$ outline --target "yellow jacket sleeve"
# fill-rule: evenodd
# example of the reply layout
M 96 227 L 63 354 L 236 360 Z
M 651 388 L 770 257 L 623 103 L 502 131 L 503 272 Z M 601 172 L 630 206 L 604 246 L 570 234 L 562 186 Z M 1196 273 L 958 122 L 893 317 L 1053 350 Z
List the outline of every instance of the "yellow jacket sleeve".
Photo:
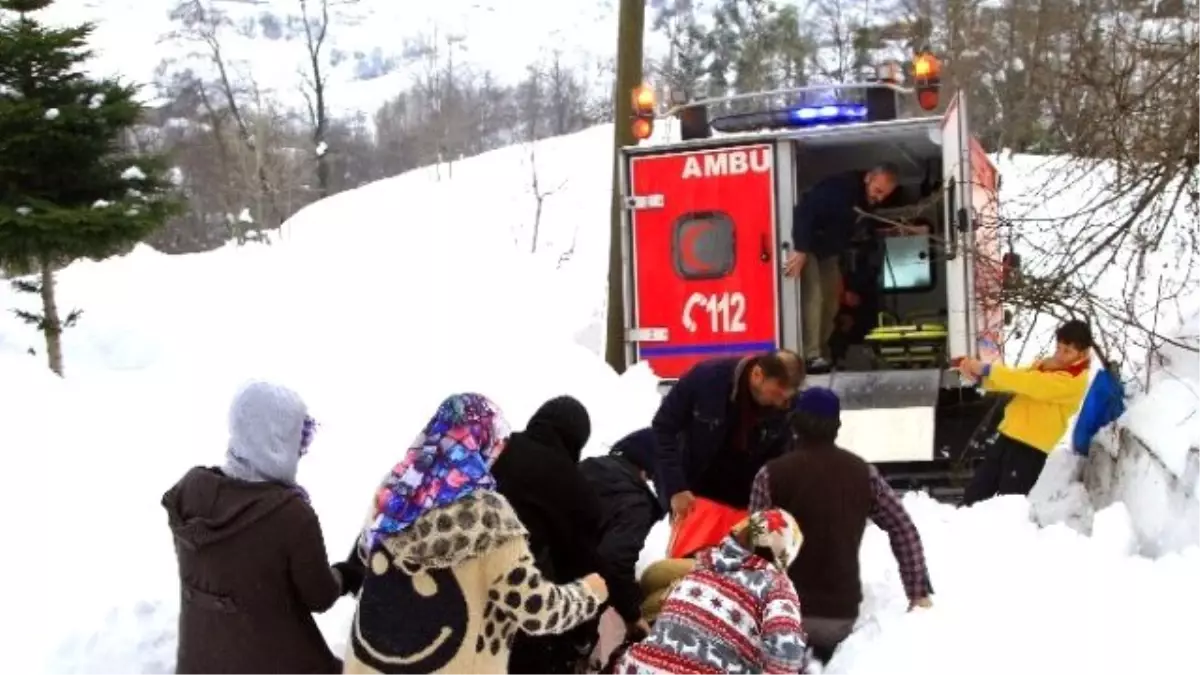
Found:
M 1077 401 L 1085 392 L 1087 385 L 1087 377 L 1073 375 L 1065 371 L 1042 371 L 1034 369 L 1013 369 L 998 363 L 990 365 L 983 384 L 989 391 L 1022 395 L 1033 399 L 1047 402 L 1069 404 Z

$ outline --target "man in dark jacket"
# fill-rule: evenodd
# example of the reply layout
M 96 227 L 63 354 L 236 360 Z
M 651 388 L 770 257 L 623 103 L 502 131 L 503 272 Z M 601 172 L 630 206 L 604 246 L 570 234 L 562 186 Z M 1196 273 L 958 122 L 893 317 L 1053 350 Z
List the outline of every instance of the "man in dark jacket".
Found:
M 582 403 L 570 396 L 562 396 L 546 401 L 534 414 L 524 430 L 511 436 L 507 447 L 491 469 L 498 491 L 508 500 L 529 533 L 529 545 L 544 576 L 552 583 L 566 583 L 598 571 L 607 578 L 597 553 L 602 513 L 599 501 L 579 470 L 578 463 L 591 431 L 589 415 Z M 578 661 L 589 654 L 595 642 L 597 621 L 592 620 L 565 634 L 535 637 L 519 634 L 512 647 L 509 664 L 509 673 L 573 673 Z
M 752 481 L 759 468 L 782 453 L 789 436 L 786 432 L 786 408 L 804 378 L 804 366 L 798 355 L 785 349 L 752 357 L 715 359 L 699 363 L 682 376 L 665 396 L 651 424 L 656 439 L 655 482 L 659 497 L 669 510 L 675 530 L 670 557 L 685 557 L 705 546 L 715 545 L 745 516 Z M 702 510 L 693 518 L 687 518 L 698 505 Z
M 834 391 L 816 386 L 798 395 L 791 420 L 796 449 L 764 466 L 754 481 L 750 510 L 756 511 L 777 507 L 792 513 L 804 534 L 804 545 L 789 572 L 803 607 L 803 622 L 816 658 L 827 663 L 837 646 L 853 631 L 862 597 L 858 555 L 868 519 L 887 533 L 899 566 L 901 579 L 911 608 L 930 606 L 931 587 L 920 536 L 896 494 L 872 465 L 835 444 L 840 426 L 840 403 Z
M 612 448 L 608 456 L 586 459 L 580 465 L 580 470 L 597 495 L 602 509 L 598 554 L 611 575 L 606 578 L 611 606 L 621 616 L 630 632 L 646 629 L 640 611 L 643 598 L 636 574 L 636 565 L 650 530 L 666 513 L 648 483 L 654 470 L 655 441 L 653 429 L 645 428 L 623 437 Z
M 890 164 L 883 164 L 869 171 L 838 174 L 822 180 L 812 187 L 795 208 L 792 229 L 793 251 L 785 262 L 785 276 L 801 280 L 801 303 L 804 356 L 810 373 L 827 372 L 830 367 L 828 345 L 840 305 L 838 294 L 841 257 L 859 227 L 859 209 L 866 210 L 879 205 L 891 196 L 898 185 L 898 170 Z

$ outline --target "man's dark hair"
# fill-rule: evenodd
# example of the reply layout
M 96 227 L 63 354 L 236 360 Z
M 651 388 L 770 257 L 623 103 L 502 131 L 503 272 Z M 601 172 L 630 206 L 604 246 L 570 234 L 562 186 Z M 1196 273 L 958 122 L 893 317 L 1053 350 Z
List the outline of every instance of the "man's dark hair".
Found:
M 799 388 L 806 376 L 804 361 L 799 355 L 790 350 L 781 349 L 774 352 L 763 354 L 758 357 L 755 362 L 761 369 L 766 378 L 777 381 L 790 390 Z
M 1069 320 L 1056 330 L 1056 338 L 1057 342 L 1068 345 L 1080 350 L 1091 349 L 1094 345 L 1092 333 L 1088 324 L 1081 320 Z
M 789 418 L 789 424 L 794 437 L 801 442 L 805 441 L 814 443 L 827 444 L 835 442 L 841 425 L 840 420 L 836 418 L 820 417 L 804 411 L 792 412 Z
M 889 162 L 882 162 L 884 163 L 877 164 L 871 171 L 875 173 L 880 173 L 889 176 L 898 181 L 900 174 L 899 168 L 896 164 Z

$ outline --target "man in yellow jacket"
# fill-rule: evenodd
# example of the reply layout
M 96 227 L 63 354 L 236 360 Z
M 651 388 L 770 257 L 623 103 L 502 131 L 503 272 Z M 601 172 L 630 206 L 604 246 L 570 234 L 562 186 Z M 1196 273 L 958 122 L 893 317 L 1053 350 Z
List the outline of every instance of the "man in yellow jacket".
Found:
M 991 392 L 1012 394 L 997 433 L 988 445 L 984 456 L 964 494 L 963 505 L 967 506 L 997 495 L 1020 494 L 1027 495 L 1037 481 L 1047 458 L 1067 429 L 1070 420 L 1077 410 L 1088 387 L 1089 361 L 1088 357 L 1093 341 L 1089 325 L 1073 319 L 1063 324 L 1056 332 L 1057 347 L 1053 357 L 1038 362 L 1028 368 L 1011 368 L 999 363 L 984 363 L 975 359 L 962 359 L 958 367 L 963 373 L 980 380 L 984 388 Z

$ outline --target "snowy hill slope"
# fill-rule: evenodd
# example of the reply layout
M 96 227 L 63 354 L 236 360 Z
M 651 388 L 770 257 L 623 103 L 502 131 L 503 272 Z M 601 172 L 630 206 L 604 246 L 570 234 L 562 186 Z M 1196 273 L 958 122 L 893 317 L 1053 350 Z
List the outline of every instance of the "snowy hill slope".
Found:
M 408 58 L 409 41 L 436 33 L 444 51 L 446 36 L 468 37 L 458 48 L 456 63 L 488 69 L 502 81 L 514 82 L 521 77 L 526 66 L 557 47 L 570 59 L 584 64 L 612 51 L 615 41 L 615 10 L 606 2 L 530 0 L 515 4 L 469 0 L 446 0 L 436 3 L 405 3 L 383 0 L 330 1 L 331 22 L 325 59 L 331 66 L 330 102 L 336 115 L 369 114 L 412 82 L 421 65 Z M 208 59 L 192 54 L 203 46 L 173 37 L 169 13 L 177 0 L 58 0 L 44 15 L 52 22 L 97 22 L 95 69 L 149 84 L 162 60 L 169 61 L 168 73 L 191 68 L 202 74 L 213 71 Z M 305 42 L 300 3 L 296 0 L 202 0 L 229 16 L 230 24 L 221 34 L 222 48 L 239 80 L 256 82 L 262 89 L 298 111 L 304 107 L 299 73 L 305 66 Z M 514 33 L 539 35 L 536 41 L 514 39 Z M 309 14 L 319 13 L 320 0 L 309 0 Z
M 87 330 L 65 333 L 66 351 L 85 367 L 92 363 L 103 369 L 144 367 L 154 355 L 149 345 L 166 343 L 191 329 L 188 318 L 230 301 L 226 295 L 284 289 L 295 283 L 297 295 L 313 294 L 322 299 L 343 295 L 348 285 L 380 280 L 392 306 L 370 307 L 383 323 L 402 322 L 411 310 L 418 273 L 429 263 L 443 260 L 457 276 L 489 282 L 517 254 L 533 276 L 502 275 L 500 282 L 520 285 L 531 314 L 550 307 L 561 319 L 553 325 L 586 328 L 603 299 L 605 259 L 601 253 L 607 241 L 608 199 L 606 194 L 607 154 L 596 153 L 610 139 L 611 129 L 602 127 L 541 143 L 542 151 L 531 163 L 526 145 L 506 148 L 455 164 L 454 177 L 437 180 L 433 167 L 376 182 L 305 208 L 285 225 L 274 247 L 230 247 L 206 255 L 162 256 L 144 247 L 127 257 L 102 263 L 80 262 L 60 274 L 61 303 L 86 307 L 93 318 Z M 8 315 L 0 315 L 0 345 L 21 352 L 31 346 L 39 348 L 38 337 Z M 536 202 L 529 184 L 536 166 L 543 190 L 555 192 L 544 199 L 536 252 L 532 255 Z M 141 322 L 141 307 L 169 300 L 174 307 L 166 321 Z M 189 269 L 209 269 L 217 259 L 227 266 L 221 274 L 206 274 L 204 284 L 196 284 Z M 539 275 L 553 272 L 565 255 L 555 279 L 572 279 L 571 285 L 543 286 Z M 231 346 L 212 345 L 233 359 L 243 346 L 231 339 Z M 260 312 L 257 296 L 234 300 Z M 165 281 L 146 288 L 140 281 L 161 274 Z M 9 288 L 0 288 L 0 302 L 12 304 Z M 287 263 L 274 260 L 280 250 L 286 250 Z M 577 162 L 582 153 L 598 161 Z M 377 297 L 368 291 L 364 301 L 377 302 Z M 128 334 L 133 326 L 144 338 Z M 144 347 L 130 340 L 146 340 Z
M 526 67 L 557 50 L 563 54 L 565 62 L 600 74 L 615 55 L 617 8 L 613 0 L 524 0 L 517 4 L 482 0 L 446 0 L 436 3 L 400 3 L 390 0 L 330 0 L 331 23 L 324 60 L 330 77 L 330 106 L 334 117 L 368 115 L 413 82 L 425 66 L 414 48 L 423 40 L 436 42 L 443 61 L 452 49 L 455 64 L 491 73 L 499 82 L 513 83 L 527 75 Z M 95 21 L 95 70 L 150 84 L 162 66 L 164 75 L 190 70 L 211 77 L 216 75 L 204 45 L 182 38 L 168 15 L 179 0 L 58 0 L 44 15 L 52 22 Z M 216 9 L 229 19 L 218 38 L 238 84 L 252 85 L 294 110 L 304 110 L 300 73 L 308 68 L 302 14 L 299 0 L 200 0 L 204 7 Z M 814 66 L 818 71 L 847 70 L 848 48 L 844 36 L 856 26 L 887 23 L 901 12 L 902 2 L 839 8 L 836 17 L 809 3 L 790 1 L 799 7 L 805 29 L 815 31 L 818 44 Z M 652 29 L 660 1 L 647 2 L 645 52 L 647 58 L 661 58 L 670 51 L 668 38 Z M 870 52 L 875 59 L 903 58 L 907 51 L 891 41 Z M 599 92 L 609 85 L 610 72 L 592 82 Z M 701 22 L 708 26 L 711 7 L 698 7 Z M 320 0 L 308 0 L 310 17 L 319 14 Z M 517 35 L 537 35 L 537 40 L 517 39 Z
M 495 151 L 456 165 L 454 177 L 435 181 L 433 169 L 424 169 L 365 186 L 345 198 L 393 201 L 397 191 L 417 190 L 428 210 L 415 210 L 408 202 L 387 208 L 382 225 L 377 219 L 346 214 L 341 200 L 328 200 L 309 207 L 286 227 L 282 236 L 286 245 L 306 247 L 306 255 L 330 255 L 345 248 L 348 240 L 370 239 L 375 244 L 354 255 L 375 255 L 394 246 L 410 251 L 412 228 L 444 234 L 458 251 L 470 243 L 529 249 L 532 245 L 535 205 L 530 186 L 532 170 L 537 170 L 542 185 L 554 188 L 554 193 L 546 198 L 534 264 L 553 269 L 562 255 L 571 256 L 561 272 L 589 282 L 570 287 L 571 300 L 556 299 L 555 311 L 576 312 L 570 322 L 592 315 L 603 297 L 604 248 L 607 244 L 607 197 L 610 127 L 597 127 L 581 133 L 539 143 L 540 150 L 532 160 L 527 146 L 516 146 Z M 1006 178 L 1000 199 L 1016 219 L 1055 222 L 1095 191 L 1094 187 L 1068 194 L 1058 191 L 1054 159 L 1016 155 L 999 159 Z M 101 268 L 111 275 L 118 263 L 78 263 L 63 276 L 67 303 L 71 301 L 72 278 L 88 278 L 88 295 L 96 294 L 94 274 Z M 1045 346 L 1046 329 L 1040 325 L 1026 331 L 1030 338 L 1009 344 L 1024 362 Z M 101 350 L 98 361 L 109 367 L 120 367 L 120 360 L 128 356 L 85 341 L 72 343 L 76 336 L 67 333 L 68 351 Z M 156 269 L 171 269 L 182 264 L 202 264 L 203 255 L 161 259 L 148 250 L 135 253 Z M 446 229 L 471 223 L 468 240 L 457 239 Z M 119 285 L 114 294 L 125 298 L 129 288 Z M 199 289 L 200 295 L 214 295 L 220 291 Z M 1165 309 L 1179 314 L 1179 303 L 1175 303 Z M 236 255 L 270 255 L 256 250 Z M 36 344 L 35 336 L 28 336 L 27 343 Z M 229 249 L 217 255 L 235 255 Z
M 359 526 L 370 491 L 444 394 L 470 388 L 495 397 L 519 427 L 546 397 L 573 392 L 590 407 L 595 431 L 591 453 L 650 420 L 657 400 L 652 379 L 640 368 L 618 378 L 595 355 L 604 297 L 611 128 L 602 127 L 539 143 L 535 159 L 541 185 L 561 188 L 546 199 L 536 253 L 531 253 L 534 212 L 529 148 L 514 146 L 458 163 L 452 180 L 436 181 L 433 169 L 411 172 L 312 204 L 288 222 L 275 243 L 170 258 L 141 247 L 122 259 L 73 265 L 60 275 L 61 304 L 86 310 L 80 325 L 66 332 L 66 381 L 50 377 L 25 349 L 41 347 L 36 334 L 5 313 L 0 319 L 0 446 L 21 459 L 0 477 L 0 526 L 16 552 L 3 561 L 5 598 L 22 621 L 7 634 L 23 648 L 8 655 L 14 669 L 36 672 L 170 672 L 173 662 L 179 584 L 159 496 L 189 465 L 221 461 L 225 407 L 237 383 L 251 377 L 275 377 L 303 393 L 323 427 L 299 474 L 321 517 L 329 550 L 339 556 Z M 908 614 L 885 536 L 872 527 L 862 551 L 867 599 L 858 633 L 832 666 L 842 672 L 960 673 L 966 658 L 987 673 L 1028 667 L 1033 649 L 1039 666 L 1102 669 L 1169 666 L 1191 658 L 1187 619 L 1200 604 L 1197 548 L 1155 561 L 1128 556 L 1133 530 L 1119 505 L 1105 512 L 1095 538 L 1030 524 L 1024 499 L 1003 499 L 959 512 L 914 494 L 906 498 L 925 540 L 937 596 L 933 611 Z M 340 652 L 352 606 L 345 600 L 320 620 L 329 641 Z M 29 554 L 42 555 L 37 574 L 48 583 L 29 583 Z M 0 308 L 27 303 L 3 287 Z M 648 559 L 664 550 L 660 531 L 647 544 Z M 69 527 L 69 536 L 47 538 L 47 528 Z M 995 650 L 997 633 L 1019 648 Z M 1134 627 L 1112 616 L 1138 616 Z
M 73 265 L 59 277 L 62 303 L 84 307 L 90 320 L 66 336 L 67 380 L 57 381 L 25 349 L 40 346 L 35 335 L 6 312 L 0 321 L 0 447 L 23 456 L 22 469 L 0 475 L 0 522 L 8 540 L 33 542 L 47 522 L 78 522 L 77 501 L 50 502 L 37 518 L 25 518 L 29 504 L 45 502 L 38 484 L 69 464 L 71 476 L 88 481 L 88 525 L 71 535 L 74 553 L 86 552 L 88 573 L 75 574 L 72 553 L 42 571 L 57 578 L 53 598 L 7 573 L 6 597 L 29 610 L 31 632 L 17 660 L 33 672 L 168 672 L 172 667 L 177 590 L 170 538 L 158 503 L 162 493 L 190 464 L 219 462 L 223 453 L 225 406 L 239 382 L 256 377 L 276 378 L 302 392 L 323 428 L 300 473 L 319 510 L 331 550 L 342 550 L 357 529 L 374 485 L 444 396 L 458 390 L 480 390 L 497 400 L 518 428 L 546 398 L 572 392 L 592 410 L 593 452 L 643 424 L 658 397 L 644 370 L 619 377 L 572 336 L 594 318 L 600 296 L 596 284 L 573 291 L 584 265 L 570 261 L 555 269 L 575 225 L 582 221 L 580 251 L 604 250 L 580 214 L 607 210 L 593 184 L 563 185 L 560 201 L 547 200 L 542 255 L 529 255 L 524 235 L 534 200 L 521 197 L 521 147 L 464 162 L 453 183 L 435 183 L 430 172 L 415 172 L 331 198 L 295 216 L 274 246 L 229 247 L 208 254 L 167 257 L 143 247 L 118 260 Z M 568 150 L 579 143 L 596 146 L 600 130 L 545 145 L 546 180 L 572 165 Z M 342 635 L 347 606 L 329 616 L 331 636 Z M 0 289 L 2 307 L 27 302 Z

